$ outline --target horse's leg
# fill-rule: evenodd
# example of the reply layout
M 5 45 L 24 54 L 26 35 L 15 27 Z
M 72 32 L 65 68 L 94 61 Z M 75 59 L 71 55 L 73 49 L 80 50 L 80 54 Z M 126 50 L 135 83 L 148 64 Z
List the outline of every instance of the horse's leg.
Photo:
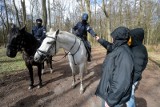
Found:
M 72 71 L 72 75 L 73 79 L 72 84 L 72 88 L 75 88 L 75 73 L 76 69 L 75 65 L 70 62 L 71 63 L 69 63 Z
M 85 65 L 87 64 L 83 63 L 79 65 L 79 69 L 80 79 L 80 93 L 81 95 L 84 91 L 83 84 L 83 74 L 85 70 Z
M 52 62 L 52 56 L 49 56 L 48 63 L 50 66 L 50 73 L 53 73 Z
M 27 89 L 32 89 L 33 87 L 34 82 L 33 75 L 33 70 L 32 65 L 28 64 L 26 64 L 27 68 L 28 68 L 30 77 L 30 81 L 29 88 Z
M 42 64 L 42 69 L 41 73 L 44 74 L 44 61 Z
M 84 73 L 87 74 L 89 73 L 87 69 L 88 63 L 87 61 L 84 68 Z
M 40 63 L 37 67 L 38 67 L 38 71 L 39 83 L 37 88 L 41 88 L 42 86 L 42 84 L 41 73 L 42 67 Z

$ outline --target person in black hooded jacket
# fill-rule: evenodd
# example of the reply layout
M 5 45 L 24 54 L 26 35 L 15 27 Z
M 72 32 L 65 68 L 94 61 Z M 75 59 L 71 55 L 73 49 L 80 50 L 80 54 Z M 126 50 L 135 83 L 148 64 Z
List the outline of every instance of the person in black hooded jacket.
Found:
M 132 86 L 132 74 L 134 66 L 133 61 L 133 56 L 131 51 L 127 43 L 127 42 L 129 38 L 129 29 L 125 27 L 118 27 L 118 28 L 114 30 L 111 34 L 111 35 L 113 39 L 113 44 L 110 43 L 103 39 L 100 39 L 97 35 L 96 39 L 100 44 L 106 48 L 108 48 L 107 46 L 111 47 L 111 50 L 106 57 L 103 63 L 102 70 L 102 76 L 100 82 L 98 86 L 95 94 L 103 99 L 109 107 L 120 107 L 121 105 L 126 103 L 130 98 Z
M 131 37 L 131 44 L 130 46 L 134 57 L 133 62 L 134 60 L 134 75 L 133 80 L 132 91 L 130 100 L 126 103 L 127 105 L 127 107 L 136 107 L 135 103 L 135 99 L 134 95 L 136 86 L 141 79 L 142 77 L 142 73 L 146 67 L 146 66 L 148 62 L 148 55 L 146 47 L 142 44 L 144 37 L 144 30 L 141 28 L 137 28 L 135 29 L 134 29 L 130 31 Z

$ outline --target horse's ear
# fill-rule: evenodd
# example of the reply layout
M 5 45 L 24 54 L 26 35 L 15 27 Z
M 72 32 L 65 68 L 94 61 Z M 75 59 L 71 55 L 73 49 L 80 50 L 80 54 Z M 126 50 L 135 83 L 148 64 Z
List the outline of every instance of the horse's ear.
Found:
M 50 28 L 49 32 L 53 32 L 54 31 L 53 28 Z
M 56 35 L 60 34 L 59 33 L 59 29 L 56 31 Z
M 21 31 L 25 31 L 26 27 L 26 25 L 25 25 L 19 30 Z

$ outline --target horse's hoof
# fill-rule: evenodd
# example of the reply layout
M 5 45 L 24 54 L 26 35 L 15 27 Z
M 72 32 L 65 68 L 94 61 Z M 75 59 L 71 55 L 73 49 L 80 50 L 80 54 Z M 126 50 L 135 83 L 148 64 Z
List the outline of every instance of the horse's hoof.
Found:
M 53 69 L 50 69 L 50 73 L 53 73 Z
M 33 89 L 33 86 L 29 86 L 28 89 L 29 90 Z
M 44 69 L 42 69 L 41 73 L 43 76 L 44 73 Z
M 72 89 L 74 89 L 76 86 L 77 85 L 72 85 Z
M 80 94 L 83 94 L 84 92 L 84 90 L 80 90 Z
M 41 85 L 38 85 L 37 87 L 39 90 L 42 86 L 42 83 Z

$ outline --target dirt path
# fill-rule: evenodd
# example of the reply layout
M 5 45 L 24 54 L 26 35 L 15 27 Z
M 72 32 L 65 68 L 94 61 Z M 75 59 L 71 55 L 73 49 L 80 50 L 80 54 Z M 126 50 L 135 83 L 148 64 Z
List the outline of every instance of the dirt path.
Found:
M 7 76 L 4 76 L 4 77 L 0 79 L 0 107 L 101 107 L 101 102 L 99 98 L 94 95 L 96 88 L 100 78 L 101 73 L 100 71 L 102 62 L 103 62 L 105 54 L 105 49 L 101 48 L 96 49 L 94 48 L 92 53 L 93 59 L 91 63 L 89 63 L 88 70 L 88 74 L 85 74 L 84 83 L 85 90 L 84 94 L 80 95 L 79 92 L 79 81 L 78 75 L 76 76 L 77 82 L 76 88 L 74 89 L 71 88 L 71 84 L 72 80 L 70 67 L 69 67 L 67 59 L 65 59 L 59 62 L 54 63 L 53 66 L 55 66 L 54 72 L 51 75 L 48 71 L 42 76 L 44 87 L 40 88 L 42 89 L 37 89 L 36 87 L 32 90 L 28 90 L 28 73 L 27 71 L 23 71 L 19 73 Z M 160 107 L 160 70 L 159 66 L 154 63 L 150 60 L 149 63 L 146 69 L 143 74 L 143 78 L 136 93 L 136 97 L 137 105 L 139 107 Z M 37 83 L 38 82 L 37 73 L 35 70 L 35 83 Z M 60 53 L 55 58 L 55 59 L 59 59 L 64 55 Z

